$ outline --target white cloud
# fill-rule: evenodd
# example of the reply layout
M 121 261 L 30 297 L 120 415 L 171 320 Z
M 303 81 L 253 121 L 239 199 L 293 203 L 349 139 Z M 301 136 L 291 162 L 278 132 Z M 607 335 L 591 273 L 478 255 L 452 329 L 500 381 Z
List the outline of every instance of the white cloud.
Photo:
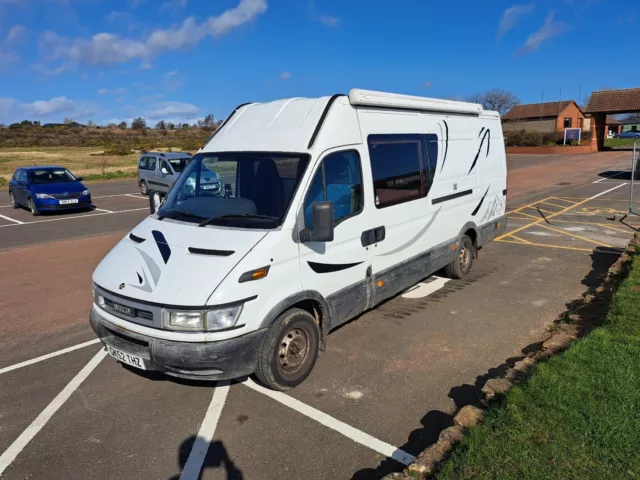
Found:
M 183 9 L 187 6 L 188 0 L 165 0 L 161 5 L 159 10 L 161 12 L 165 11 L 176 12 L 181 9 Z
M 433 85 L 432 84 L 430 81 L 426 81 L 423 83 L 423 87 L 425 88 L 429 88 Z
M 98 95 L 121 94 L 127 93 L 128 89 L 124 87 L 117 87 L 119 88 L 110 89 L 104 88 L 98 89 L 97 93 Z
M 289 71 L 285 71 L 281 73 L 279 77 L 282 80 L 287 80 L 291 78 L 292 78 L 293 75 Z
M 326 15 L 322 15 L 317 19 L 327 27 L 334 27 L 338 26 L 341 21 L 342 20 L 338 17 Z
M 536 7 L 534 2 L 527 4 L 522 4 L 514 5 L 504 11 L 501 18 L 497 35 L 499 39 L 516 26 L 517 22 L 523 17 L 532 13 Z
M 108 66 L 138 60 L 144 65 L 150 65 L 153 59 L 162 53 L 181 50 L 196 45 L 206 37 L 220 37 L 241 26 L 252 21 L 267 10 L 267 0 L 241 0 L 236 7 L 228 9 L 218 16 L 212 16 L 200 23 L 192 17 L 185 19 L 181 24 L 165 29 L 155 29 L 147 39 L 133 39 L 110 33 L 99 33 L 90 38 L 69 38 L 50 31 L 43 33 L 40 38 L 40 50 L 46 62 L 61 62 L 65 65 L 74 66 Z
M 530 35 L 525 43 L 518 52 L 521 55 L 531 53 L 539 49 L 542 44 L 546 41 L 562 34 L 567 28 L 565 23 L 558 21 L 554 21 L 555 14 L 552 10 L 547 16 L 544 23 L 539 30 Z
M 53 98 L 49 100 L 39 100 L 32 103 L 21 103 L 14 99 L 10 98 L 0 98 L 0 118 L 19 120 L 24 118 L 43 117 L 49 117 L 55 115 L 68 115 L 80 117 L 86 117 L 95 113 L 96 105 L 87 102 L 75 101 L 63 96 Z
M 131 24 L 135 21 L 135 17 L 132 13 L 125 11 L 112 11 L 107 15 L 107 19 L 110 23 L 119 24 Z
M 194 105 L 188 103 L 173 101 L 167 101 L 156 104 L 154 109 L 146 113 L 146 117 L 153 120 L 165 119 L 169 117 L 173 118 L 177 117 L 181 118 L 190 119 L 197 117 L 199 113 L 199 108 Z
M 24 38 L 27 30 L 24 26 L 20 25 L 15 25 L 9 29 L 6 42 L 9 44 L 19 41 Z

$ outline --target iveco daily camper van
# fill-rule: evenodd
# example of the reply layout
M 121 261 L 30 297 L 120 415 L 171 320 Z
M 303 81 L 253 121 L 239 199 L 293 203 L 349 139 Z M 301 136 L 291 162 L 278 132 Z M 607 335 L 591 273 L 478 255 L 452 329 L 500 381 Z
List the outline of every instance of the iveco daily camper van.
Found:
M 170 190 L 160 208 L 127 234 L 100 263 L 93 275 L 94 304 L 90 316 L 92 326 L 113 357 L 134 367 L 192 379 L 229 379 L 254 373 L 269 388 L 284 390 L 301 383 L 313 369 L 319 351 L 325 348 L 329 331 L 441 269 L 457 279 L 468 275 L 480 247 L 505 231 L 506 159 L 499 114 L 482 110 L 481 105 L 353 89 L 346 95 L 313 99 L 297 98 L 239 106 L 198 152 Z M 213 172 L 220 178 L 221 189 L 213 190 L 202 180 Z

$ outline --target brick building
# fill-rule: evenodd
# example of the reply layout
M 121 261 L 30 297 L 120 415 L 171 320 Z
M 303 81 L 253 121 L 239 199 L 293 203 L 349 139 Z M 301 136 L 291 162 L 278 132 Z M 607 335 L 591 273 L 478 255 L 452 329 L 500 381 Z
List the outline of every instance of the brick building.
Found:
M 503 127 L 503 131 L 519 131 L 521 130 L 536 131 L 544 133 L 550 133 L 556 131 L 564 131 L 565 128 L 575 128 L 588 129 L 585 125 L 585 115 L 575 101 L 571 100 L 566 101 L 531 104 L 516 105 L 502 117 Z

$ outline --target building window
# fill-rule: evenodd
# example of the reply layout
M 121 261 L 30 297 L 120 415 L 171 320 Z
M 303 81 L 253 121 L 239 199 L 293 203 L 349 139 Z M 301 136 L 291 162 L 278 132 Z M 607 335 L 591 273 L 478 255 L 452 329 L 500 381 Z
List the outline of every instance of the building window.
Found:
M 572 126 L 572 118 L 564 118 L 564 128 L 571 128 Z
M 437 136 L 433 134 L 426 135 L 416 134 L 403 134 L 399 135 L 369 135 L 368 142 L 374 188 L 375 202 L 377 209 L 421 198 L 427 195 L 431 187 L 437 164 L 438 146 Z
M 359 154 L 355 151 L 346 151 L 330 154 L 324 158 L 319 166 L 311 183 L 304 203 L 305 227 L 312 230 L 312 203 L 322 201 L 328 201 L 333 204 L 334 220 L 336 225 L 341 221 L 357 214 L 362 211 L 364 204 L 361 167 Z

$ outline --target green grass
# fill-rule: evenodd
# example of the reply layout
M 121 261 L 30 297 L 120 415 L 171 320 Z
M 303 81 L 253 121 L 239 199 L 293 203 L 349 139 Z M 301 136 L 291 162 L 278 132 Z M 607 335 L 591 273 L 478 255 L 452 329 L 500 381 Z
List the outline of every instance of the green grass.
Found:
M 635 139 L 629 138 L 613 138 L 611 139 L 606 139 L 604 143 L 605 147 L 613 148 L 620 147 L 633 147 Z M 640 146 L 640 139 L 637 144 Z
M 536 366 L 530 378 L 524 383 L 508 392 L 503 403 L 489 409 L 483 423 L 472 429 L 444 465 L 437 479 L 568 479 L 619 480 L 640 478 L 640 255 L 633 260 L 633 269 L 614 297 L 605 325 L 575 343 L 564 353 Z
M 105 174 L 100 173 L 88 174 L 82 176 L 84 182 L 97 182 L 123 179 L 136 178 L 138 172 L 134 170 L 125 171 L 119 170 L 114 171 L 110 171 L 103 173 Z

